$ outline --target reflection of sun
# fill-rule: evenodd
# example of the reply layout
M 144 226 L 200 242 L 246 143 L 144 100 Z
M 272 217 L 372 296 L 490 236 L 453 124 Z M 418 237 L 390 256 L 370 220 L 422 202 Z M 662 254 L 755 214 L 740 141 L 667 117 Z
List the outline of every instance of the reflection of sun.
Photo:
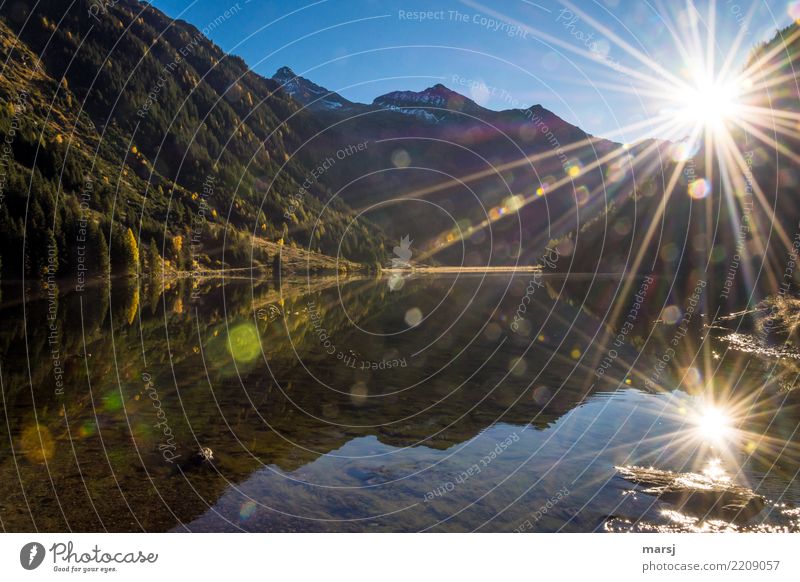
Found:
M 731 481 L 730 477 L 725 471 L 722 460 L 718 458 L 715 458 L 710 460 L 702 472 L 706 477 L 715 481 Z
M 706 405 L 698 411 L 693 420 L 698 435 L 708 441 L 719 442 L 727 440 L 733 433 L 733 424 L 731 416 L 725 412 L 722 408 L 711 405 Z

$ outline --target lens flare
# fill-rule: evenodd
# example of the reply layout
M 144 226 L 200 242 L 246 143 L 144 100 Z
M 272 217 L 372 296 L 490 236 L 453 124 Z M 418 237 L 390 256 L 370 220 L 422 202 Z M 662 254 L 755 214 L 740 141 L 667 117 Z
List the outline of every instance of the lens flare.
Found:
M 707 441 L 716 443 L 723 442 L 732 436 L 734 431 L 733 420 L 729 414 L 720 407 L 712 405 L 705 405 L 698 411 L 693 420 L 696 431 L 700 437 Z
M 674 145 L 671 151 L 671 155 L 674 161 L 686 161 L 692 158 L 699 151 L 699 145 L 697 141 L 683 141 Z
M 800 1 L 794 1 L 789 4 L 787 8 L 787 13 L 796 23 L 800 24 Z
M 701 178 L 691 182 L 688 187 L 688 195 L 694 199 L 702 199 L 707 197 L 711 191 L 711 185 L 709 181 Z

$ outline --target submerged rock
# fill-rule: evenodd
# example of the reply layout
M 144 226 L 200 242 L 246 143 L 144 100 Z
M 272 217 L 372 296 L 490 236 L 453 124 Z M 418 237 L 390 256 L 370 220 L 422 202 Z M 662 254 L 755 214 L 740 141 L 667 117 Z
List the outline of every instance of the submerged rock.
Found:
M 648 494 L 675 505 L 683 512 L 706 519 L 720 518 L 737 523 L 743 523 L 760 513 L 765 505 L 765 499 L 748 488 L 736 485 L 727 477 L 720 478 L 705 474 L 691 473 L 679 473 L 651 468 L 628 466 L 616 468 L 622 478 L 642 487 L 641 493 Z
M 186 471 L 209 466 L 212 464 L 214 457 L 214 452 L 208 447 L 201 447 L 198 452 L 192 455 L 186 460 L 178 465 L 182 471 Z

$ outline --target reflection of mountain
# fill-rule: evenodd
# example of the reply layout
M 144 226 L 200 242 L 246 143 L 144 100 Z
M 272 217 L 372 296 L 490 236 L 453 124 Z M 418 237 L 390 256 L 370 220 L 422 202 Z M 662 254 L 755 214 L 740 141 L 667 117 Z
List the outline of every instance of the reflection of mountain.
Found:
M 453 280 L 409 280 L 403 290 L 391 292 L 383 279 L 340 281 L 341 287 L 317 288 L 305 293 L 305 282 L 277 290 L 228 284 L 215 290 L 193 302 L 189 288 L 169 290 L 149 307 L 145 292 L 140 321 L 129 316 L 134 295 L 116 291 L 110 316 L 103 316 L 85 296 L 82 334 L 79 299 L 66 293 L 58 304 L 66 387 L 63 399 L 56 397 L 45 324 L 29 317 L 27 332 L 32 367 L 33 397 L 28 390 L 26 359 L 10 347 L 20 344 L 15 325 L 19 307 L 4 311 L 4 368 L 5 401 L 23 486 L 28 499 L 54 498 L 54 487 L 71 527 L 84 530 L 100 529 L 100 518 L 111 529 L 138 529 L 133 517 L 119 514 L 126 501 L 145 529 L 171 529 L 178 519 L 188 520 L 216 499 L 228 481 L 236 483 L 264 464 L 292 472 L 359 437 L 375 437 L 385 445 L 443 450 L 473 438 L 496 423 L 545 428 L 584 399 L 586 393 L 580 380 L 558 388 L 573 368 L 577 329 L 591 335 L 597 322 L 560 301 L 549 321 L 546 341 L 539 342 L 504 380 L 512 359 L 519 356 L 527 342 L 504 331 L 488 340 L 480 318 L 505 284 L 498 280 L 476 296 L 470 309 L 459 315 L 477 287 L 478 277 L 455 284 L 445 305 L 426 325 L 431 333 L 380 337 L 353 332 L 353 322 L 372 333 L 389 333 L 402 328 L 402 316 L 411 304 L 429 313 L 447 292 Z M 153 404 L 156 398 L 175 439 L 177 453 L 186 459 L 202 445 L 213 448 L 215 464 L 176 475 L 158 453 L 165 442 Z M 10 500 L 1 516 L 12 529 L 31 528 L 11 455 L 1 464 L 3 497 Z M 66 525 L 57 509 L 43 507 L 33 516 L 39 529 L 64 529 Z M 308 315 L 310 304 L 319 311 L 321 324 L 337 348 L 329 355 Z M 554 304 L 542 298 L 530 319 L 541 324 Z M 407 365 L 364 371 L 360 363 L 402 360 Z M 274 304 L 281 314 L 271 320 L 258 318 L 259 309 Z M 411 354 L 442 333 L 438 346 L 415 357 Z M 44 313 L 45 298 L 27 304 L 29 314 Z M 36 478 L 46 458 L 53 482 Z M 82 509 L 90 497 L 100 517 Z M 534 385 L 529 385 L 546 360 L 546 370 Z M 333 308 L 340 293 L 347 312 Z M 551 349 L 562 337 L 569 340 L 558 352 Z M 40 454 L 39 432 L 50 446 Z M 567 334 L 569 323 L 577 316 L 578 324 Z M 353 358 L 352 363 L 338 359 L 338 353 Z M 502 336 L 510 336 L 493 356 Z M 252 337 L 241 331 L 258 328 Z M 91 392 L 85 377 L 91 373 Z

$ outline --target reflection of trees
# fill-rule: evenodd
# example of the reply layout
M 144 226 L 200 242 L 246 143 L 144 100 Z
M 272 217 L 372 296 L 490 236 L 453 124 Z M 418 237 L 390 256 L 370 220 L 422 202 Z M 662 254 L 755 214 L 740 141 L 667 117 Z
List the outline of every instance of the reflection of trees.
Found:
M 127 287 L 126 320 L 129 325 L 133 323 L 139 308 L 140 288 L 138 284 L 134 280 L 133 284 Z
M 66 294 L 59 303 L 59 318 L 67 329 L 62 342 L 67 368 L 65 397 L 60 401 L 53 393 L 44 326 L 29 320 L 28 337 L 37 347 L 31 354 L 38 423 L 52 435 L 54 446 L 47 463 L 74 529 L 99 529 L 95 513 L 75 510 L 86 505 L 86 491 L 74 483 L 77 460 L 93 501 L 109 528 L 131 529 L 132 517 L 119 513 L 127 501 L 147 529 L 165 530 L 176 525 L 168 509 L 161 504 L 153 485 L 183 521 L 205 510 L 222 492 L 226 483 L 211 469 L 185 475 L 195 490 L 162 459 L 157 449 L 163 440 L 153 402 L 157 398 L 184 459 L 202 445 L 213 448 L 216 468 L 235 483 L 266 463 L 291 471 L 357 437 L 373 436 L 393 446 L 423 445 L 441 450 L 470 439 L 497 421 L 545 428 L 584 397 L 582 391 L 563 387 L 546 400 L 533 398 L 528 376 L 510 376 L 497 385 L 508 369 L 505 358 L 474 373 L 496 346 L 481 340 L 443 374 L 433 374 L 453 355 L 440 348 L 419 363 L 366 375 L 323 352 L 308 316 L 309 300 L 319 307 L 325 328 L 343 353 L 355 352 L 372 360 L 397 347 L 393 340 L 376 338 L 358 339 L 348 315 L 361 327 L 381 329 L 381 314 L 402 314 L 407 307 L 442 297 L 452 282 L 411 281 L 400 291 L 390 292 L 384 279 L 341 279 L 334 278 L 295 285 L 285 279 L 280 292 L 268 283 L 202 283 L 203 295 L 193 300 L 191 286 L 176 284 L 165 290 L 164 301 L 157 301 L 155 313 L 138 312 L 138 294 L 128 286 L 111 288 L 112 318 L 105 317 L 108 288 L 93 288 L 82 295 Z M 24 357 L 16 354 L 3 370 L 14 441 L 34 423 Z M 245 325 L 257 329 L 258 357 L 233 359 L 228 333 Z M 49 482 L 38 478 L 42 465 L 26 461 L 20 468 L 27 495 L 35 500 L 53 497 Z M 0 495 L 12 500 L 21 496 L 12 457 L 0 461 Z M 570 358 L 554 358 L 541 382 L 554 386 L 571 372 Z M 485 314 L 482 304 L 465 314 L 454 334 L 481 328 Z M 23 330 L 18 310 L 0 337 L 5 354 Z M 17 513 L 2 513 L 4 523 L 13 530 L 33 527 L 20 502 Z M 56 513 L 36 516 L 39 529 L 66 529 L 62 517 Z M 271 321 L 257 318 L 258 310 L 270 305 L 279 306 L 281 315 Z M 530 367 L 550 356 L 543 345 L 527 356 Z M 574 320 L 575 309 L 561 304 L 557 309 L 565 326 Z M 384 395 L 380 398 L 351 398 L 350 388 L 361 381 L 368 396 Z M 531 317 L 545 317 L 553 304 L 542 300 Z M 412 389 L 388 395 L 430 374 L 431 379 Z M 520 352 L 528 342 L 512 337 L 510 349 Z M 446 310 L 436 317 L 449 325 L 456 314 Z M 42 308 L 40 299 L 28 303 L 30 313 Z M 184 302 L 183 313 L 173 309 L 177 300 Z M 80 321 L 80 302 L 84 305 L 83 336 Z M 144 375 L 152 379 L 153 390 L 147 390 Z M 310 372 L 336 389 L 324 387 Z M 123 487 L 125 503 L 118 491 L 116 481 Z M 338 307 L 341 295 L 348 312 Z M 470 298 L 457 290 L 460 300 Z M 154 481 L 146 480 L 145 467 Z

